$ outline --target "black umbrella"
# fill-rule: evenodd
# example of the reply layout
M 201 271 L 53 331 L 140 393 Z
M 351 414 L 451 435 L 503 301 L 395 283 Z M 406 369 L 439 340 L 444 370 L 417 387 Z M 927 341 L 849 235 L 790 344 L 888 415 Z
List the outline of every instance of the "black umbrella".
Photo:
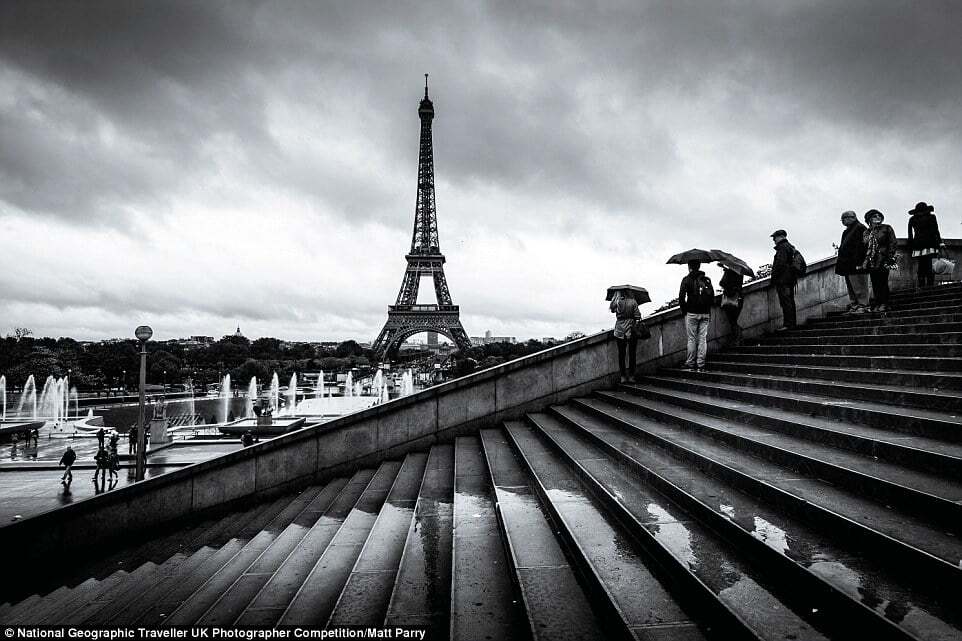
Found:
M 644 288 L 626 284 L 626 285 L 611 286 L 607 289 L 606 300 L 612 300 L 616 292 L 628 290 L 636 302 L 640 305 L 651 301 L 648 291 Z
M 692 261 L 698 261 L 704 263 L 714 262 L 724 258 L 723 253 L 716 250 L 704 250 L 695 248 L 682 252 L 673 256 L 666 261 L 667 264 L 686 264 Z
M 718 250 L 711 250 L 723 256 L 723 258 L 718 259 L 717 263 L 743 276 L 747 276 L 751 278 L 756 277 L 754 272 L 745 261 L 729 253 Z

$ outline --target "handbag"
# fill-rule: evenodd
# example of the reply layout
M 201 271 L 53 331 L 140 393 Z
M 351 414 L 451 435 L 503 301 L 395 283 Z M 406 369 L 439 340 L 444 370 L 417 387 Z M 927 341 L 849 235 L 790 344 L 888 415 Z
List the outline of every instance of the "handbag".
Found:
M 737 295 L 733 296 L 728 295 L 723 293 L 721 299 L 721 307 L 739 307 L 739 298 Z
M 637 320 L 634 324 L 633 332 L 636 333 L 638 340 L 646 340 L 651 338 L 651 334 L 650 330 L 646 324 L 641 320 Z
M 934 275 L 951 275 L 954 271 L 956 266 L 955 262 L 942 257 L 939 257 L 932 260 L 932 270 Z

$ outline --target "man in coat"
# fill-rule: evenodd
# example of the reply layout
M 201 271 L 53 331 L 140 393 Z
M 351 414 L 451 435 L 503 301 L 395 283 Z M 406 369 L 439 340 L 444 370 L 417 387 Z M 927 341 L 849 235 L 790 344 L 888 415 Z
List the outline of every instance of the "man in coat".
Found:
M 864 225 L 859 222 L 854 211 L 849 210 L 842 213 L 841 220 L 844 230 L 841 236 L 835 268 L 835 273 L 845 279 L 850 301 L 848 309 L 850 313 L 861 314 L 869 311 L 869 289 L 868 274 L 859 270 L 865 257 L 865 247 L 863 241 L 863 233 L 866 229 Z
M 796 250 L 787 240 L 787 231 L 780 229 L 771 234 L 774 244 L 775 254 L 772 265 L 771 280 L 775 288 L 783 314 L 783 326 L 775 331 L 782 331 L 796 328 L 796 308 L 794 296 L 794 291 L 797 281 L 797 275 L 793 265 L 793 257 Z

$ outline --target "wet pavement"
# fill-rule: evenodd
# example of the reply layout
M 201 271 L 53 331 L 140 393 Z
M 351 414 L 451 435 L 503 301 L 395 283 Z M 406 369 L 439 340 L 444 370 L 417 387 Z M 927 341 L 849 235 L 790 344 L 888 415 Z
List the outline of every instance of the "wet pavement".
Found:
M 0 526 L 22 519 L 134 483 L 131 461 L 122 459 L 121 468 L 115 482 L 95 486 L 92 480 L 94 465 L 93 459 L 98 446 L 95 436 L 71 438 L 46 438 L 41 436 L 36 445 L 21 442 L 0 444 Z M 237 441 L 226 441 L 198 444 L 176 443 L 172 446 L 160 449 L 148 455 L 147 478 L 235 451 L 241 447 Z M 58 466 L 60 459 L 68 444 L 77 452 L 77 460 L 73 467 L 73 481 L 68 491 L 61 483 L 63 468 Z M 126 441 L 122 440 L 119 447 L 122 457 L 127 453 Z

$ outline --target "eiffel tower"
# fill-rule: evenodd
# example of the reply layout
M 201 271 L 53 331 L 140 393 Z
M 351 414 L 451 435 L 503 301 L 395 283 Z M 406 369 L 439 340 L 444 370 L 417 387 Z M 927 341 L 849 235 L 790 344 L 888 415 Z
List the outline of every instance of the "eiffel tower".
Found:
M 448 337 L 462 350 L 470 347 L 470 342 L 459 318 L 459 307 L 453 304 L 443 269 L 446 257 L 440 252 L 436 212 L 434 180 L 434 165 L 432 135 L 433 105 L 428 96 L 427 74 L 425 74 L 425 92 L 418 109 L 421 126 L 416 209 L 411 250 L 406 256 L 407 266 L 395 305 L 388 306 L 388 319 L 372 347 L 377 360 L 393 356 L 402 342 L 412 335 L 427 331 L 433 331 Z M 434 282 L 437 304 L 417 304 L 419 284 L 422 276 L 431 276 Z

